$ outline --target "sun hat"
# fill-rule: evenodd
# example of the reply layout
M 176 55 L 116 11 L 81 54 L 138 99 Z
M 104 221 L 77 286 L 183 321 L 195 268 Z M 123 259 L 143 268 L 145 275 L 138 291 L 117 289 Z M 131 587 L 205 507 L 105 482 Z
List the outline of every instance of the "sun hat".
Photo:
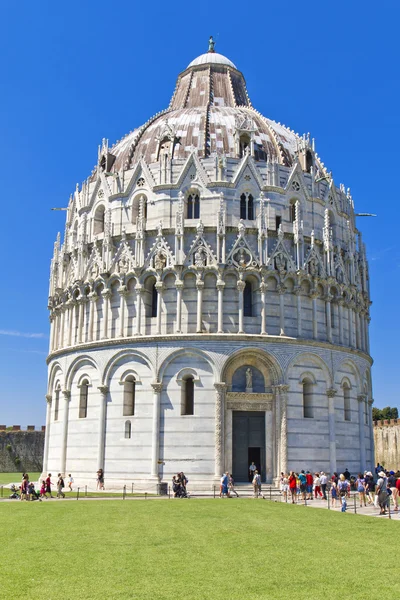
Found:
M 386 477 L 386 473 L 382 471 L 381 471 L 378 473 L 379 477 Z

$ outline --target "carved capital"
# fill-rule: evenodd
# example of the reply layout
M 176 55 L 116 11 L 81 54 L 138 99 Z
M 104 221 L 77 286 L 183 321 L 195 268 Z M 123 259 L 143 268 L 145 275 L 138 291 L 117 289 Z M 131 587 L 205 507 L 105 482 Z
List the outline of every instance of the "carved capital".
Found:
M 98 389 L 103 396 L 106 396 L 107 392 L 108 394 L 109 388 L 107 386 L 103 385 L 99 386 L 98 385 Z
M 266 283 L 265 282 L 261 282 L 260 287 L 259 285 L 259 290 L 261 294 L 267 293 L 266 292 L 268 287 Z
M 164 290 L 164 286 L 163 282 L 159 281 L 158 280 L 155 284 L 155 288 L 157 291 L 157 293 L 162 294 Z
M 112 294 L 111 290 L 107 289 L 101 292 L 102 297 L 106 300 L 106 299 L 110 299 Z
M 332 398 L 337 394 L 337 390 L 333 388 L 330 388 L 326 390 L 326 395 L 327 393 L 328 398 Z
M 216 285 L 218 291 L 223 291 L 225 287 L 225 282 L 223 280 L 219 279 L 218 278 Z
M 280 295 L 284 295 L 286 291 L 286 287 L 282 284 L 280 284 L 277 286 L 277 290 Z
M 238 281 L 237 282 L 237 289 L 240 291 L 238 292 L 243 292 L 245 288 L 245 281 L 241 280 L 240 280 Z
M 276 393 L 284 394 L 288 392 L 289 390 L 289 385 L 285 384 L 281 384 L 273 386 L 272 386 Z
M 52 402 L 52 395 L 48 394 L 44 397 L 46 398 L 46 402 L 49 404 L 53 403 Z
M 374 401 L 374 399 L 370 398 L 368 401 L 368 403 L 370 406 L 373 405 Z
M 359 394 L 358 396 L 357 394 L 357 399 L 360 403 L 365 401 L 367 397 L 367 395 L 365 394 Z
M 182 290 L 184 286 L 184 284 L 182 280 L 178 279 L 175 282 L 175 286 L 177 290 Z
M 120 286 L 120 288 L 118 290 L 119 295 L 122 297 L 126 297 L 128 294 L 129 293 L 127 288 L 124 284 L 123 286 Z
M 97 301 L 98 297 L 98 296 L 95 292 L 91 292 L 88 297 L 89 297 L 89 300 L 94 303 Z
M 198 280 L 196 282 L 196 286 L 197 290 L 203 290 L 204 288 L 204 281 Z
M 226 384 L 222 382 L 217 382 L 219 383 L 214 383 L 214 386 L 217 392 L 217 393 L 222 395 L 225 393 L 226 389 Z
M 162 392 L 162 388 L 163 386 L 162 382 L 155 382 L 151 384 L 151 385 L 155 393 L 159 394 Z
M 137 294 L 141 294 L 144 293 L 145 289 L 144 291 L 144 287 L 143 285 L 138 283 L 139 284 L 136 284 L 135 288 L 134 288 Z
M 69 401 L 71 396 L 71 392 L 68 390 L 63 390 L 62 393 L 64 397 L 65 400 L 68 401 Z

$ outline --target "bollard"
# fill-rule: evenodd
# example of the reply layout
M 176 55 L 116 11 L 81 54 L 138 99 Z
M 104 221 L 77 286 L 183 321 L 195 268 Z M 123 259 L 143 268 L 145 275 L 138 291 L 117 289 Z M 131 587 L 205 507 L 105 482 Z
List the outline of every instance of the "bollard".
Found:
M 3 498 L 3 486 L 0 487 L 1 491 L 1 498 Z
M 132 496 L 133 494 L 133 488 L 134 484 L 132 481 Z
M 269 498 L 271 502 L 272 498 L 272 489 L 271 484 L 269 488 L 270 494 L 270 498 Z
M 145 501 L 147 498 L 147 490 L 145 493 Z
M 307 492 L 305 495 L 305 506 L 307 506 Z
M 169 500 L 171 497 L 171 488 L 172 487 L 168 486 L 168 494 Z
M 87 497 L 87 485 L 85 485 L 85 497 Z
M 79 493 L 80 489 L 78 486 L 77 491 L 77 498 L 76 498 L 78 501 L 79 497 Z
M 390 501 L 390 497 L 389 495 L 388 504 L 388 518 L 391 519 Z
M 356 497 L 354 494 L 354 513 L 357 514 L 356 505 Z
M 327 501 L 327 507 L 329 511 L 330 509 L 330 495 L 328 492 Z
M 215 484 L 213 487 L 213 496 L 215 500 Z
M 123 500 L 125 500 L 126 492 L 126 485 L 124 485 L 123 490 Z

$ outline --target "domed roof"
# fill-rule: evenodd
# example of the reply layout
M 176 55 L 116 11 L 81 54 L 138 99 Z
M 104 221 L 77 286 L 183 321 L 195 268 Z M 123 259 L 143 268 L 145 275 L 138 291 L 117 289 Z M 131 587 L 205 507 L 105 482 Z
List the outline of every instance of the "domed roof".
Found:
M 236 69 L 236 66 L 226 57 L 218 53 L 212 52 L 208 52 L 199 56 L 191 62 L 188 66 L 188 68 L 200 65 L 209 64 L 214 64 L 227 65 L 231 67 Z
M 193 151 L 201 157 L 223 154 L 228 157 L 238 158 L 238 136 L 245 135 L 252 139 L 255 145 L 255 155 L 261 160 L 267 160 L 290 166 L 294 163 L 300 140 L 299 136 L 287 128 L 266 118 L 253 108 L 248 94 L 244 77 L 231 61 L 222 55 L 214 52 L 214 43 L 211 37 L 209 51 L 193 60 L 189 65 L 178 77 L 174 93 L 168 108 L 150 119 L 143 125 L 118 142 L 111 150 L 113 156 L 115 169 L 129 168 L 142 157 L 148 164 L 158 161 L 161 150 L 168 144 L 169 148 L 168 153 L 175 159 L 186 159 Z

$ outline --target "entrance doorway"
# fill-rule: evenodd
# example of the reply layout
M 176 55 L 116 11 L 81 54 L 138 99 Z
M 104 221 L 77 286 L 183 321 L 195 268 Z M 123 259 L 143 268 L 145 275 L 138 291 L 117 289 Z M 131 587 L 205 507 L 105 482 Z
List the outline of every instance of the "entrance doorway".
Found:
M 265 481 L 266 476 L 265 453 L 265 413 L 256 411 L 233 411 L 232 426 L 233 426 L 232 449 L 233 454 L 232 458 L 233 476 L 236 482 L 249 482 L 249 465 L 254 462 L 261 475 L 262 481 Z

